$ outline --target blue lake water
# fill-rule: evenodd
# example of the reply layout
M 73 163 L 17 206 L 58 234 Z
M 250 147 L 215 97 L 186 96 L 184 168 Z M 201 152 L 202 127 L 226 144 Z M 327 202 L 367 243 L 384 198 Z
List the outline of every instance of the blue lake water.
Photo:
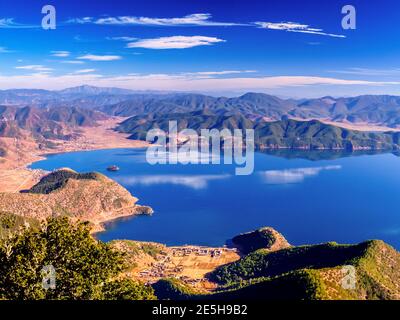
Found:
M 143 216 L 118 220 L 107 225 L 107 231 L 98 235 L 100 240 L 125 239 L 160 242 L 169 245 L 193 244 L 218 246 L 224 244 L 235 235 L 264 226 L 271 226 L 278 230 L 294 245 L 311 244 L 332 241 L 343 243 L 354 243 L 370 239 L 381 239 L 400 249 L 400 158 L 392 154 L 364 155 L 339 158 L 332 156 L 314 155 L 311 160 L 284 157 L 257 153 L 255 157 L 255 173 L 249 176 L 235 176 L 233 165 L 152 165 L 145 163 L 145 150 L 131 149 L 119 149 L 68 153 L 49 156 L 46 160 L 34 163 L 31 167 L 51 170 L 62 167 L 69 167 L 79 172 L 98 171 L 121 183 L 139 200 L 140 204 L 151 206 L 155 212 L 153 216 Z M 115 164 L 122 169 L 117 172 L 107 172 L 106 167 Z

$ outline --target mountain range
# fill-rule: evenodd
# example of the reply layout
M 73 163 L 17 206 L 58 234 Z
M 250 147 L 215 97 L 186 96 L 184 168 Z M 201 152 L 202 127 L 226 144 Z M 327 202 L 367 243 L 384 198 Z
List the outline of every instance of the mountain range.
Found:
M 120 132 L 130 134 L 130 138 L 136 140 L 146 140 L 147 133 L 152 129 L 160 129 L 168 133 L 170 121 L 177 121 L 178 131 L 185 129 L 193 129 L 200 135 L 202 129 L 232 130 L 241 129 L 243 133 L 245 129 L 254 129 L 254 141 L 256 149 L 283 149 L 306 150 L 345 150 L 349 151 L 364 150 L 398 150 L 400 146 L 400 132 L 370 132 L 351 130 L 323 123 L 317 120 L 301 121 L 290 119 L 286 116 L 277 121 L 265 121 L 261 118 L 252 120 L 241 114 L 235 113 L 222 109 L 215 111 L 206 110 L 183 113 L 162 114 L 158 113 L 132 117 L 121 123 L 116 129 Z
M 24 107 L 8 106 L 0 106 L 0 137 L 10 137 L 12 138 L 21 137 L 26 133 L 34 138 L 57 139 L 68 140 L 73 129 L 82 126 L 95 126 L 98 121 L 109 118 L 104 114 L 95 110 L 87 110 L 74 107 L 54 108 L 40 108 L 29 106 Z
M 278 120 L 285 115 L 292 118 L 305 119 L 321 119 L 339 122 L 370 124 L 396 128 L 400 125 L 400 97 L 384 95 L 366 95 L 354 97 L 325 97 L 314 99 L 285 99 L 262 93 L 247 93 L 239 97 L 230 98 L 209 96 L 200 94 L 188 93 L 154 92 L 138 91 L 115 88 L 101 88 L 88 85 L 56 91 L 25 89 L 7 90 L 0 91 L 0 105 L 48 107 L 73 107 L 98 110 L 110 115 L 128 117 L 148 113 L 155 113 L 188 112 L 206 109 L 213 111 L 222 109 L 240 113 L 251 119 L 264 118 L 271 120 Z

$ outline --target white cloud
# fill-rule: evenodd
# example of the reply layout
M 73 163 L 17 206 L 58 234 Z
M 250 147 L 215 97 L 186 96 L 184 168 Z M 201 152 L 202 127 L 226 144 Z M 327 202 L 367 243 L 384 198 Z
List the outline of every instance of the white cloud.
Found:
M 138 38 L 134 37 L 125 36 L 121 36 L 119 37 L 107 37 L 108 40 L 112 40 L 127 41 L 127 42 L 132 41 L 138 40 Z
M 84 17 L 80 18 L 76 18 L 70 19 L 66 22 L 68 23 L 83 24 L 89 23 L 92 23 L 94 18 L 92 17 Z
M 68 51 L 52 51 L 51 54 L 52 56 L 59 57 L 66 57 L 70 56 L 70 52 Z
M 156 18 L 144 17 L 128 16 L 108 17 L 96 18 L 90 17 L 80 18 L 76 18 L 68 20 L 67 23 L 84 24 L 93 23 L 91 24 L 108 25 L 133 25 L 156 26 L 228 26 L 245 25 L 243 24 L 234 23 L 226 22 L 217 22 L 210 20 L 212 18 L 211 14 L 205 13 L 198 13 L 196 14 L 192 14 L 177 18 Z
M 230 177 L 229 175 L 147 175 L 137 176 L 115 177 L 115 180 L 125 186 L 140 185 L 150 186 L 155 185 L 166 184 L 179 185 L 191 188 L 196 190 L 201 189 L 207 188 L 210 181 L 221 180 L 226 179 Z
M 319 167 L 301 168 L 289 169 L 279 170 L 272 170 L 261 172 L 259 173 L 262 177 L 264 182 L 268 184 L 290 184 L 299 183 L 303 182 L 305 178 L 309 177 L 316 176 L 322 171 L 327 170 L 340 170 L 342 167 L 339 165 L 334 165 L 330 166 Z
M 82 70 L 78 70 L 73 73 L 77 74 L 92 73 L 96 71 L 96 69 L 80 69 Z
M 19 88 L 28 88 L 61 89 L 86 84 L 105 87 L 117 87 L 129 89 L 142 90 L 189 91 L 205 92 L 222 91 L 258 91 L 263 92 L 281 88 L 294 90 L 295 87 L 299 87 L 305 94 L 307 85 L 313 92 L 317 90 L 317 86 L 331 86 L 325 90 L 332 90 L 333 86 L 340 86 L 336 89 L 341 90 L 350 86 L 376 87 L 385 89 L 385 86 L 393 91 L 392 84 L 396 89 L 400 82 L 369 81 L 359 80 L 348 80 L 333 78 L 302 76 L 253 77 L 211 78 L 198 78 L 181 74 L 132 74 L 117 76 L 107 76 L 96 74 L 77 74 L 73 75 L 69 74 L 56 76 L 40 74 L 32 75 L 0 75 L 0 89 Z M 33 70 L 33 68 L 27 69 L 25 65 L 25 70 Z M 43 70 L 41 65 L 39 68 Z
M 70 64 L 82 64 L 86 63 L 84 61 L 76 60 L 63 60 L 65 61 L 61 61 L 61 63 Z
M 10 50 L 5 47 L 0 47 L 0 53 L 9 53 L 14 52 Z
M 88 55 L 81 56 L 76 59 L 95 61 L 113 61 L 122 59 L 122 57 L 121 56 L 113 55 L 100 55 L 86 54 Z
M 17 23 L 14 20 L 14 18 L 1 18 L 0 21 L 0 28 L 9 29 L 24 29 L 33 28 L 37 28 L 40 26 L 28 25 Z
M 345 74 L 358 75 L 379 76 L 396 76 L 400 75 L 400 68 L 382 69 L 359 68 L 358 68 L 348 68 L 350 69 L 342 70 L 334 70 L 329 72 L 336 73 Z
M 39 71 L 50 71 L 54 69 L 46 67 L 45 67 L 42 65 L 26 65 L 24 66 L 18 66 L 14 68 L 19 69 L 26 70 Z
M 183 74 L 190 75 L 211 76 L 220 75 L 243 74 L 241 73 L 254 73 L 258 71 L 254 70 L 224 70 L 222 71 L 211 71 L 199 72 L 185 73 Z
M 142 39 L 135 42 L 131 42 L 127 44 L 127 48 L 135 48 L 158 49 L 180 49 L 193 48 L 191 47 L 210 45 L 221 42 L 225 42 L 226 41 L 215 37 L 197 36 L 171 36 L 169 37 L 164 37 L 149 39 Z
M 310 25 L 291 22 L 271 23 L 273 22 L 255 22 L 255 26 L 256 25 L 260 28 L 274 30 L 280 30 L 290 32 L 313 34 L 332 37 L 342 38 L 346 38 L 346 36 L 345 35 L 341 35 L 329 33 L 324 32 L 323 29 L 316 28 L 312 28 L 309 26 Z

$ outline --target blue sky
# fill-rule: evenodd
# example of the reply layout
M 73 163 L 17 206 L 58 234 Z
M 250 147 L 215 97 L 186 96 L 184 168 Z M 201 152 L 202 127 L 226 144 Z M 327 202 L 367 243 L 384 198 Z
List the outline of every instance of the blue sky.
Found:
M 264 92 L 289 97 L 305 97 L 329 95 L 344 96 L 363 94 L 400 94 L 400 35 L 397 25 L 400 13 L 400 2 L 395 0 L 363 1 L 270 0 L 266 1 L 244 0 L 218 1 L 200 0 L 93 1 L 89 0 L 71 1 L 2 1 L 0 5 L 0 89 L 19 88 L 34 88 L 57 89 L 83 84 L 121 87 L 140 90 L 194 91 L 217 95 L 233 95 L 251 91 Z M 341 25 L 342 16 L 341 9 L 346 3 L 356 7 L 357 30 L 344 30 Z M 56 9 L 56 30 L 43 30 L 41 7 L 51 3 Z

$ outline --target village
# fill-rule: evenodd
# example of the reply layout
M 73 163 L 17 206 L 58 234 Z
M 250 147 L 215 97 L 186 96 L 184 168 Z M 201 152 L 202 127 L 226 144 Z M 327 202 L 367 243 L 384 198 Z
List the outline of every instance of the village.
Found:
M 236 248 L 229 248 L 225 247 L 219 248 L 214 248 L 194 246 L 183 246 L 179 247 L 169 247 L 166 254 L 158 255 L 156 261 L 151 263 L 149 267 L 139 271 L 137 275 L 139 279 L 146 283 L 150 284 L 155 282 L 162 278 L 176 278 L 193 287 L 199 287 L 208 288 L 212 287 L 205 278 L 205 275 L 219 266 L 236 260 L 240 257 Z

